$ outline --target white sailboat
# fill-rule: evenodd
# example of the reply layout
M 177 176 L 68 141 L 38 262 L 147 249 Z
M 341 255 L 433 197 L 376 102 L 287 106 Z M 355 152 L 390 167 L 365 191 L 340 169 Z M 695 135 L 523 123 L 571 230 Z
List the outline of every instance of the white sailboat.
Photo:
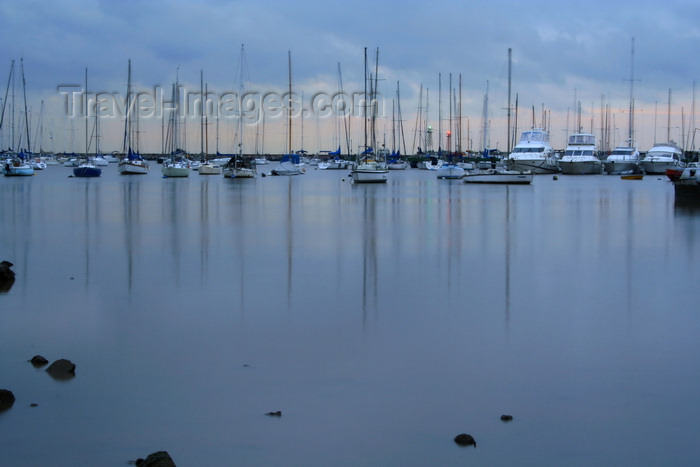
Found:
M 368 126 L 367 117 L 367 98 L 365 100 L 365 120 L 364 143 L 365 148 L 363 152 L 357 156 L 356 163 L 351 173 L 352 180 L 356 183 L 386 183 L 388 179 L 388 175 L 389 171 L 387 167 L 385 158 L 380 154 L 374 152 L 373 147 L 375 142 L 374 131 L 375 127 L 376 111 L 373 100 L 371 106 L 372 144 L 370 147 L 367 143 L 367 124 Z M 367 54 L 365 49 L 364 55 L 365 71 L 365 96 L 367 97 Z M 372 86 L 369 96 L 372 100 L 376 92 L 376 81 Z M 378 48 L 377 50 L 377 61 L 378 59 Z M 375 73 L 375 82 L 376 80 L 376 71 Z
M 533 173 L 529 171 L 509 170 L 505 168 L 499 168 L 493 167 L 486 169 L 480 169 L 466 173 L 463 179 L 464 183 L 505 184 L 530 184 L 533 179 Z M 483 156 L 489 155 L 488 142 L 488 81 L 484 100 L 483 117 L 483 145 L 484 149 Z M 511 49 L 508 50 L 509 66 L 509 81 L 510 79 L 510 57 Z M 510 124 L 507 132 L 510 134 Z
M 244 159 L 242 152 L 244 128 L 243 122 L 244 116 L 241 98 L 244 94 L 244 83 L 247 76 L 248 76 L 247 63 L 245 55 L 244 45 L 242 44 L 239 58 L 238 69 L 239 99 L 238 106 L 239 110 L 238 129 L 238 150 L 223 167 L 223 176 L 226 178 L 246 179 L 255 178 L 257 173 L 256 164 L 252 163 L 249 157 Z
M 289 99 L 287 108 L 288 114 L 288 153 L 284 155 L 276 168 L 271 170 L 271 175 L 282 176 L 291 176 L 300 175 L 304 173 L 300 165 L 301 163 L 299 154 L 292 153 L 292 78 L 291 55 L 291 51 L 288 52 L 289 93 Z
M 179 68 L 176 74 L 176 81 L 173 86 L 172 97 L 174 104 L 174 109 L 172 110 L 168 128 L 168 135 L 165 141 L 165 146 L 163 154 L 167 154 L 165 149 L 168 149 L 169 158 L 163 161 L 162 169 L 161 170 L 164 177 L 188 177 L 190 172 L 190 165 L 185 151 L 180 147 L 179 130 L 180 97 L 179 84 Z
M 118 165 L 118 173 L 122 175 L 143 175 L 149 173 L 149 165 L 141 156 L 138 150 L 138 132 L 136 127 L 132 121 L 132 102 L 131 79 L 131 58 L 128 61 L 128 74 L 127 87 L 125 125 L 123 144 L 124 157 L 119 160 Z
M 29 176 L 34 175 L 34 168 L 27 162 L 31 157 L 30 147 L 28 117 L 26 102 L 26 90 L 24 96 L 24 101 L 25 111 L 24 111 L 27 142 L 27 153 L 21 150 L 8 152 L 3 155 L 4 161 L 2 169 L 2 173 L 6 176 Z M 3 101 L 3 110 L 0 119 L 0 131 L 4 120 L 5 105 L 7 102 L 7 96 L 9 89 L 10 82 L 14 82 L 13 78 L 14 68 L 14 60 L 11 61 L 11 69 L 6 90 L 5 97 Z M 24 88 L 24 81 L 23 61 L 21 61 L 21 69 L 23 86 Z M 12 100 L 12 119 L 14 122 L 14 97 Z M 12 140 L 14 146 L 14 123 L 13 126 L 13 136 Z M 21 147 L 21 137 L 17 147 Z M 14 86 L 13 88 L 13 96 L 14 94 Z

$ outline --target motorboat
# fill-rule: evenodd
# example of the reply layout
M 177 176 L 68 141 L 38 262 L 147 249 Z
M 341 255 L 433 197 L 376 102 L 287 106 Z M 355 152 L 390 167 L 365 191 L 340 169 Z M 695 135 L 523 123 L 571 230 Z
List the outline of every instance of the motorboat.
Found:
M 640 163 L 643 171 L 647 174 L 665 174 L 668 169 L 682 170 L 687 166 L 682 160 L 683 152 L 673 141 L 668 143 L 657 143 L 645 154 Z
M 568 143 L 564 156 L 558 162 L 559 166 L 563 174 L 581 175 L 590 174 L 601 174 L 603 171 L 603 163 L 597 156 L 597 151 L 595 135 L 586 133 L 577 133 L 569 136 Z
M 534 174 L 553 174 L 560 171 L 556 155 L 550 143 L 549 133 L 542 129 L 533 129 L 531 130 L 522 132 L 520 140 L 509 155 L 507 161 L 509 166 L 512 170 L 523 171 L 530 171 Z
M 640 153 L 634 146 L 632 141 L 628 141 L 628 145 L 616 147 L 607 157 L 603 163 L 604 169 L 607 174 L 635 174 L 640 173 Z

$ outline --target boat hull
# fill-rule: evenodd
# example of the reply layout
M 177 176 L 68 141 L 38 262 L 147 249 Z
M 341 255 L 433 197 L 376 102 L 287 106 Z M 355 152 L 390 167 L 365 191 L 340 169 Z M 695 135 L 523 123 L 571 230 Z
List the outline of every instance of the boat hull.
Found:
M 388 170 L 366 170 L 358 169 L 351 172 L 351 177 L 354 183 L 386 183 L 388 179 Z
M 625 174 L 637 174 L 641 172 L 640 164 L 636 161 L 606 161 L 603 164 L 604 170 L 608 174 L 616 175 Z
M 189 177 L 190 169 L 183 165 L 175 164 L 173 165 L 164 165 L 162 168 L 162 173 L 164 177 L 180 177 L 178 178 Z
M 680 162 L 672 160 L 665 161 L 661 160 L 643 160 L 641 163 L 643 169 L 646 174 L 653 174 L 655 175 L 666 174 L 667 170 L 681 170 L 684 168 L 684 164 Z
M 465 175 L 465 170 L 461 167 L 454 165 L 444 165 L 437 170 L 437 179 L 462 179 Z
M 221 166 L 216 164 L 210 164 L 209 163 L 201 165 L 198 171 L 200 175 L 218 175 L 222 173 Z
M 97 177 L 101 176 L 102 169 L 94 166 L 90 166 L 84 165 L 85 166 L 80 166 L 73 168 L 73 175 L 76 177 L 86 178 L 91 177 Z
M 497 172 L 492 172 L 488 173 L 480 173 L 466 174 L 463 179 L 464 183 L 498 184 L 530 184 L 533 179 L 533 174 L 529 173 L 519 173 Z
M 524 172 L 529 171 L 535 174 L 555 174 L 560 171 L 559 167 L 555 161 L 551 161 L 539 159 L 510 159 L 509 162 L 513 170 Z
M 118 165 L 118 173 L 122 175 L 144 175 L 148 173 L 149 169 L 148 164 L 144 161 L 135 160 L 137 161 L 120 161 Z
M 598 161 L 566 161 L 560 160 L 559 164 L 562 174 L 574 175 L 578 175 L 601 174 L 603 170 L 602 162 Z

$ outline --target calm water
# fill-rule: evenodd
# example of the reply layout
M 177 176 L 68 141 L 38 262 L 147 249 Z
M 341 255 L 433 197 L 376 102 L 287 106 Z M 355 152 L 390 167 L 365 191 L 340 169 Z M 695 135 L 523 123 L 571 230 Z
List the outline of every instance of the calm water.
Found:
M 431 171 L 392 172 L 386 186 L 351 185 L 345 171 L 309 171 L 305 176 L 231 180 L 194 174 L 187 179 L 163 179 L 156 164 L 149 176 L 119 176 L 111 165 L 100 179 L 69 179 L 70 169 L 54 166 L 32 178 L 0 178 L 0 258 L 13 262 L 18 281 L 8 293 L 0 295 L 0 387 L 14 391 L 16 404 L 0 416 L 0 466 L 118 466 L 158 450 L 167 450 L 179 466 L 426 466 L 431 465 L 532 466 L 698 466 L 700 356 L 698 290 L 700 266 L 700 212 L 675 206 L 672 185 L 659 177 L 627 182 L 615 176 L 540 176 L 529 186 L 474 186 L 438 180 Z M 58 382 L 26 361 L 37 353 L 53 361 L 65 357 L 77 364 L 75 379 Z M 476 437 L 477 449 L 456 447 L 452 438 L 463 431 Z M 503 412 L 515 416 L 510 424 L 499 421 Z M 281 419 L 263 415 L 281 409 Z

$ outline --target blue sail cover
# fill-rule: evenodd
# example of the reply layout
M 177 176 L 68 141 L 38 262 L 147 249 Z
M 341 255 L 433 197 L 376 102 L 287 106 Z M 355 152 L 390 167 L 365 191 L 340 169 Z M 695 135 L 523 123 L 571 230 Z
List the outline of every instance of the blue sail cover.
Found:
M 142 160 L 142 159 L 139 153 L 132 151 L 131 147 L 129 147 L 128 150 L 128 159 L 131 160 Z
M 289 162 L 291 162 L 295 164 L 299 164 L 300 162 L 300 158 L 298 154 L 285 154 L 280 161 L 280 163 Z
M 341 149 L 339 145 L 337 151 L 329 152 L 329 155 L 334 155 L 336 156 L 341 154 Z
M 366 150 L 362 152 L 362 155 L 373 154 L 373 151 L 372 147 L 369 147 L 365 149 Z

